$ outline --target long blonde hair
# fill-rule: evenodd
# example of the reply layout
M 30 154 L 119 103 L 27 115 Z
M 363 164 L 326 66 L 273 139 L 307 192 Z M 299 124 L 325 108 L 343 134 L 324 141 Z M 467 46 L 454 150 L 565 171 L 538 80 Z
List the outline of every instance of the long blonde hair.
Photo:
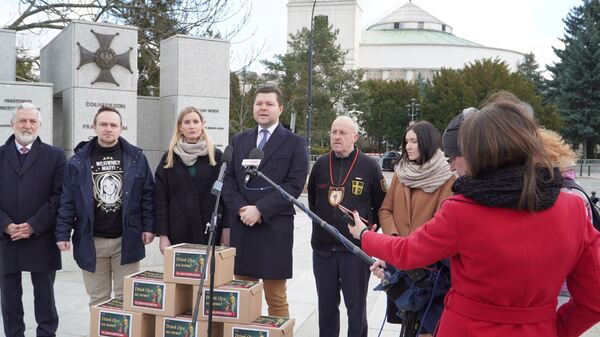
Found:
M 167 157 L 165 163 L 164 168 L 168 169 L 173 167 L 174 155 L 174 149 L 178 142 L 183 136 L 179 130 L 180 127 L 186 114 L 194 112 L 199 116 L 202 123 L 202 133 L 200 136 L 200 140 L 205 140 L 207 145 L 209 161 L 211 166 L 215 166 L 217 164 L 215 158 L 215 152 L 213 140 L 207 132 L 205 118 L 198 109 L 192 106 L 189 106 L 184 108 L 179 112 L 177 120 L 167 153 Z

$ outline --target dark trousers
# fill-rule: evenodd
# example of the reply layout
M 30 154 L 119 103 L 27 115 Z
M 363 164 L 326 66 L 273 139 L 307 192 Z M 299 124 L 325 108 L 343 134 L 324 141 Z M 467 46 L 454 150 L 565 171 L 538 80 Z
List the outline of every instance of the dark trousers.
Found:
M 325 251 L 313 249 L 313 271 L 315 276 L 318 299 L 319 323 L 319 337 L 338 337 L 340 328 L 340 316 L 339 307 L 341 289 L 347 310 L 348 324 L 348 337 L 368 337 L 368 327 L 366 313 L 366 298 L 370 273 L 369 266 L 353 254 L 346 251 Z
M 56 273 L 54 270 L 47 272 L 31 272 L 31 280 L 33 285 L 34 295 L 35 318 L 38 325 L 36 332 L 36 336 L 41 337 L 54 337 L 58 326 L 58 315 L 56 310 L 53 287 Z M 0 299 L 4 325 L 5 337 L 24 337 L 25 325 L 23 320 L 24 314 L 22 300 L 22 281 L 21 272 L 0 275 Z

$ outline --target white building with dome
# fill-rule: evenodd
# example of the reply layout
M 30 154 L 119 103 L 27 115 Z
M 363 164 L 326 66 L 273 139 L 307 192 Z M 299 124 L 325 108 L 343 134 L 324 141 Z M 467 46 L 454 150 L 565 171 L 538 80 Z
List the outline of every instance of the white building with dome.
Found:
M 363 0 L 318 0 L 315 9 L 315 16 L 326 16 L 328 21 L 335 29 L 339 29 L 338 42 L 344 50 L 348 51 L 346 58 L 346 67 L 364 69 L 366 79 L 399 80 L 415 80 L 419 75 L 424 78 L 431 78 L 435 72 L 442 68 L 461 69 L 468 63 L 481 59 L 488 58 L 504 60 L 513 70 L 525 55 L 516 51 L 486 46 L 455 36 L 451 26 L 428 13 L 410 1 L 391 11 L 382 18 L 367 26 L 365 30 L 361 29 Z M 288 0 L 288 34 L 294 34 L 303 27 L 310 27 L 313 0 Z

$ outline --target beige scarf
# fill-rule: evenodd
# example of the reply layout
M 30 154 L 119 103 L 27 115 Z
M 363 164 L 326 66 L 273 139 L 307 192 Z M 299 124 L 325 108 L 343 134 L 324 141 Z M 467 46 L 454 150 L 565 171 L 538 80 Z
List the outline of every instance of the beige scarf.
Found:
M 438 149 L 432 158 L 427 162 L 420 165 L 416 164 L 413 162 L 402 160 L 396 168 L 395 172 L 400 182 L 411 188 L 421 189 L 427 193 L 433 193 L 453 175 L 442 151 Z
M 193 166 L 195 163 L 198 157 L 205 156 L 208 154 L 208 149 L 207 144 L 205 140 L 198 141 L 197 143 L 186 143 L 181 137 L 173 149 L 173 150 L 182 160 L 186 166 Z

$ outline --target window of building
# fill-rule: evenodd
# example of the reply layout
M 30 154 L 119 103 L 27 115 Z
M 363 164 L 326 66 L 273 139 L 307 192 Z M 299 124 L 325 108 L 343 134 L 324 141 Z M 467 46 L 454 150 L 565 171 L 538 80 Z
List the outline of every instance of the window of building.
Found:
M 400 23 L 398 22 L 394 22 L 394 29 L 400 29 Z

